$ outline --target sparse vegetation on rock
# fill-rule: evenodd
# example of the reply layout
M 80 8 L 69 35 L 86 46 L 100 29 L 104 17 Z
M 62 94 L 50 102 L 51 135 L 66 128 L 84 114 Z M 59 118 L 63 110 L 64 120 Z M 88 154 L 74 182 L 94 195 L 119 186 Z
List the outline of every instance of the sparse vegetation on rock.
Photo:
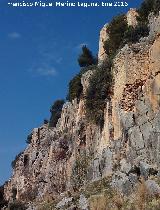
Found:
M 71 101 L 76 98 L 79 100 L 82 94 L 83 88 L 81 82 L 81 80 L 82 74 L 89 70 L 90 70 L 94 69 L 98 62 L 96 57 L 92 55 L 92 53 L 85 45 L 83 46 L 82 47 L 82 54 L 78 57 L 78 61 L 79 65 L 81 68 L 80 72 L 70 80 L 69 84 L 69 88 L 67 98 L 67 100 Z
M 74 77 L 69 83 L 69 92 L 67 98 L 70 102 L 71 101 L 76 98 L 79 99 L 82 93 L 83 88 L 81 82 L 81 73 L 80 73 L 75 76 Z
M 132 44 L 137 42 L 144 36 L 148 36 L 148 27 L 145 20 L 136 22 L 134 10 L 131 10 L 131 16 L 136 23 L 131 26 L 126 25 L 126 18 L 123 14 L 113 19 L 108 29 L 105 25 L 101 32 L 100 45 L 104 52 L 103 44 L 106 36 L 105 29 L 109 30 L 110 37 L 106 43 L 106 52 L 108 49 L 108 56 L 100 61 L 98 65 L 93 65 L 89 58 L 85 60 L 83 55 L 81 58 L 81 66 L 83 66 L 78 74 L 70 81 L 68 98 L 71 103 L 67 102 L 63 107 L 64 100 L 56 100 L 51 108 L 51 117 L 49 122 L 45 121 L 43 126 L 35 129 L 28 137 L 27 141 L 29 144 L 23 154 L 18 154 L 12 164 L 14 171 L 13 175 L 9 182 L 5 186 L 6 198 L 9 198 L 10 210 L 19 209 L 23 210 L 25 201 L 31 207 L 41 210 L 47 209 L 64 210 L 88 209 L 95 210 L 158 210 L 160 209 L 159 152 L 160 147 L 159 142 L 160 118 L 159 102 L 160 78 L 158 66 L 160 39 L 156 32 L 157 20 L 159 21 L 159 17 L 154 20 L 153 25 L 155 41 L 154 42 L 150 36 L 137 44 Z M 0 201 L 4 202 L 3 189 L 0 188 Z M 92 53 L 88 50 L 89 57 L 93 59 Z M 129 44 L 125 48 L 119 49 L 127 43 Z M 18 204 L 18 199 L 22 202 Z M 74 98 L 78 99 L 73 102 Z
M 118 49 L 122 47 L 123 45 L 124 35 L 128 27 L 126 17 L 125 15 L 120 15 L 115 17 L 114 17 L 110 24 L 109 25 L 108 29 L 107 29 L 109 34 L 109 38 L 104 44 L 104 45 L 107 55 L 109 55 L 110 58 L 113 59 Z
M 102 128 L 104 121 L 104 108 L 106 107 L 106 103 L 108 99 L 109 100 L 111 95 L 112 81 L 111 63 L 107 62 L 102 65 L 103 66 L 98 67 L 90 79 L 89 87 L 88 88 L 86 95 L 86 111 L 88 119 L 92 122 L 101 126 Z
M 138 13 L 137 19 L 138 23 L 137 26 L 133 27 L 134 26 L 128 26 L 127 23 L 126 17 L 125 15 L 121 15 L 114 17 L 109 26 L 107 30 L 109 35 L 109 39 L 104 43 L 105 50 L 108 56 L 109 56 L 112 60 L 120 48 L 122 48 L 125 44 L 130 43 L 134 43 L 139 42 L 140 38 L 145 37 L 149 35 L 148 20 L 149 14 L 152 13 L 155 15 L 158 15 L 160 10 L 160 1 L 158 0 L 145 0 L 137 11 Z
M 138 15 L 137 19 L 140 23 L 147 24 L 148 24 L 148 18 L 149 14 L 153 12 L 156 15 L 158 15 L 160 10 L 160 1 L 158 0 L 144 0 L 144 2 L 143 2 L 138 10 L 139 17 Z
M 140 38 L 148 36 L 149 32 L 149 29 L 147 25 L 143 23 L 139 23 L 136 27 L 130 26 L 129 26 L 124 35 L 124 43 L 135 43 L 139 41 L 140 39 Z
M 82 74 L 83 74 L 89 70 L 93 70 L 98 66 L 94 65 L 89 65 L 91 66 L 88 66 L 81 68 L 80 72 L 75 76 L 74 76 L 72 80 L 70 80 L 69 84 L 69 88 L 68 93 L 67 100 L 71 101 L 76 98 L 79 100 L 80 99 L 82 95 L 83 89 L 81 82 L 81 80 Z
M 50 110 L 51 114 L 51 117 L 49 123 L 49 127 L 55 127 L 57 123 L 59 118 L 60 118 L 62 109 L 65 101 L 63 100 L 56 100 L 52 106 Z

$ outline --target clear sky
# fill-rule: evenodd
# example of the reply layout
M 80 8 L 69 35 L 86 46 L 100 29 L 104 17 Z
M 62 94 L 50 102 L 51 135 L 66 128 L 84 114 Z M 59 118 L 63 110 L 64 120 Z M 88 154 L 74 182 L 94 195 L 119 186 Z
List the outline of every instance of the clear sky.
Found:
M 0 185 L 11 176 L 11 161 L 15 158 L 16 154 L 23 150 L 26 146 L 25 141 L 27 136 L 34 127 L 38 127 L 43 122 L 44 118 L 49 118 L 49 109 L 54 100 L 66 97 L 68 81 L 80 70 L 77 64 L 77 57 L 80 52 L 81 44 L 87 44 L 95 55 L 98 51 L 98 46 L 99 32 L 103 25 L 111 20 L 113 16 L 127 11 L 131 7 L 133 8 L 139 6 L 142 0 L 126 0 L 130 5 L 126 8 L 121 7 L 115 8 L 51 8 L 15 8 L 7 6 L 7 0 L 0 0 L 0 74 L 0 163 Z M 44 0 L 46 3 L 48 0 Z

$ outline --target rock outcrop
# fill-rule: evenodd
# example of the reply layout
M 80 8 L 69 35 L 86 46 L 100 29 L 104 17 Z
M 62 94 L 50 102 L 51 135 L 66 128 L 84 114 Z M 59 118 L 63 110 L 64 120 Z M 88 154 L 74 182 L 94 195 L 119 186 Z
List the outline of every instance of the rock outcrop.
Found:
M 55 209 L 89 209 L 93 210 L 97 209 L 101 210 L 105 210 L 104 191 L 93 194 L 94 189 L 99 189 L 98 187 L 108 186 L 119 190 L 122 194 L 127 195 L 132 192 L 139 180 L 140 176 L 147 180 L 146 184 L 153 192 L 160 193 L 160 188 L 154 181 L 149 179 L 152 176 L 159 176 L 160 172 L 160 23 L 160 16 L 150 21 L 151 31 L 149 37 L 144 38 L 138 43 L 130 45 L 125 45 L 119 52 L 115 58 L 113 72 L 115 81 L 113 95 L 110 101 L 106 102 L 106 108 L 104 114 L 104 127 L 100 128 L 87 120 L 85 106 L 85 99 L 75 100 L 65 103 L 63 107 L 61 116 L 55 128 L 48 128 L 47 124 L 33 130 L 31 142 L 18 159 L 15 165 L 11 179 L 5 185 L 5 196 L 8 201 L 18 200 L 31 203 L 27 209 L 42 209 L 37 207 L 37 203 L 42 203 L 45 201 L 54 203 Z M 104 60 L 103 41 L 107 39 L 106 26 L 101 30 L 99 59 Z M 82 84 L 85 92 L 89 83 L 88 83 L 91 72 L 86 72 L 82 78 Z M 135 19 L 131 17 L 136 15 L 133 9 L 128 15 L 129 24 L 136 24 Z M 45 210 L 50 208 L 44 207 Z
M 126 18 L 127 16 L 127 21 L 129 26 L 133 26 L 134 27 L 138 24 L 137 19 L 138 14 L 136 10 L 137 9 L 133 9 L 131 8 L 127 13 Z

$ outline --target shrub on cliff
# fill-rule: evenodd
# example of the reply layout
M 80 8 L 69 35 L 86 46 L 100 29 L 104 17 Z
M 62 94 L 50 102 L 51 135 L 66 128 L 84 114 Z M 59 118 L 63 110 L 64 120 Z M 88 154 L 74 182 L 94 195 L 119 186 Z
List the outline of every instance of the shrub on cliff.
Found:
M 50 110 L 51 114 L 51 117 L 49 123 L 49 127 L 55 127 L 57 123 L 59 118 L 61 117 L 61 113 L 63 106 L 65 102 L 64 100 L 56 100 L 52 106 Z
M 125 33 L 124 39 L 124 43 L 129 43 L 129 42 L 133 43 L 138 42 L 141 37 L 145 37 L 149 35 L 148 18 L 149 14 L 152 13 L 155 15 L 158 15 L 160 10 L 160 1 L 158 0 L 145 0 L 141 5 L 139 9 L 137 11 L 139 15 L 137 16 L 138 24 L 135 28 L 129 26 Z
M 76 98 L 79 100 L 82 94 L 83 88 L 81 82 L 81 80 L 82 74 L 89 70 L 92 70 L 97 64 L 97 58 L 93 56 L 91 51 L 84 45 L 82 48 L 82 54 L 79 56 L 78 61 L 79 65 L 81 68 L 80 72 L 70 80 L 69 85 L 69 89 L 67 97 L 67 100 L 71 101 Z
M 139 41 L 141 37 L 145 37 L 149 35 L 149 29 L 147 25 L 142 23 L 139 23 L 135 28 L 131 26 L 130 25 L 124 35 L 124 43 L 135 43 Z
M 144 0 L 144 2 L 143 2 L 138 10 L 139 17 L 138 15 L 137 19 L 139 22 L 148 23 L 148 16 L 153 10 L 153 8 L 155 0 Z
M 138 17 L 137 15 L 138 24 L 135 28 L 131 26 L 128 26 L 126 18 L 126 16 L 124 15 L 115 16 L 109 25 L 108 29 L 109 39 L 104 43 L 104 47 L 107 54 L 112 60 L 119 49 L 125 45 L 123 44 L 130 43 L 135 43 L 139 41 L 141 37 L 145 37 L 149 35 L 148 21 L 148 17 L 151 12 L 155 13 L 154 14 L 154 15 L 158 15 L 160 10 L 160 1 L 158 0 L 144 0 L 140 7 L 137 11 L 139 15 Z
M 89 120 L 101 126 L 103 126 L 104 120 L 104 109 L 106 105 L 106 100 L 110 98 L 112 82 L 111 63 L 107 62 L 104 64 L 96 70 L 90 79 L 90 83 L 86 94 L 86 113 Z
M 144 2 L 143 2 L 138 10 L 139 17 L 138 15 L 137 19 L 138 21 L 144 24 L 148 24 L 148 17 L 151 12 L 155 15 L 158 15 L 160 10 L 160 1 L 158 0 L 144 0 Z
M 125 15 L 120 15 L 115 17 L 114 17 L 110 24 L 109 23 L 108 31 L 109 35 L 109 39 L 104 43 L 105 50 L 109 57 L 113 58 L 117 51 L 123 44 L 124 35 L 128 27 L 126 17 Z
M 69 83 L 69 90 L 67 98 L 70 102 L 71 101 L 76 98 L 77 98 L 79 99 L 81 95 L 83 88 L 81 82 L 81 75 L 80 73 L 76 75 Z
M 68 93 L 67 100 L 71 101 L 76 98 L 79 100 L 82 94 L 83 88 L 81 83 L 81 79 L 82 75 L 83 74 L 89 70 L 93 70 L 98 66 L 94 65 L 89 65 L 91 66 L 88 66 L 81 68 L 80 72 L 75 76 L 73 78 L 69 83 L 69 89 Z
M 79 56 L 78 61 L 80 67 L 85 67 L 95 64 L 93 65 L 97 64 L 97 60 L 96 57 L 93 56 L 91 51 L 84 45 L 83 47 L 82 45 L 82 54 Z

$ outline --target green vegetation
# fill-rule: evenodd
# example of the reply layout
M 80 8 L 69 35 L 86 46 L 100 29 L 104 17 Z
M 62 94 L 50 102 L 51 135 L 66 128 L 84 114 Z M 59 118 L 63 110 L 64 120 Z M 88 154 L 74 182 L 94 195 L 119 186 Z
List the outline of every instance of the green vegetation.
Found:
M 52 106 L 50 110 L 51 114 L 51 117 L 49 123 L 49 127 L 55 127 L 57 123 L 59 118 L 60 118 L 62 109 L 65 101 L 63 100 L 56 100 Z
M 109 39 L 104 43 L 104 47 L 109 59 L 107 61 L 102 67 L 97 67 L 97 59 L 87 47 L 86 45 L 82 46 L 82 52 L 78 58 L 78 63 L 81 68 L 80 72 L 70 80 L 69 85 L 68 91 L 67 100 L 71 101 L 76 98 L 80 101 L 80 98 L 85 96 L 82 95 L 83 89 L 81 81 L 82 74 L 89 70 L 95 70 L 94 74 L 90 79 L 90 84 L 86 94 L 86 105 L 87 115 L 88 119 L 97 124 L 101 126 L 103 125 L 104 117 L 104 109 L 106 104 L 106 100 L 109 100 L 112 91 L 111 90 L 113 80 L 111 71 L 113 63 L 113 60 L 119 49 L 123 47 L 126 43 L 135 43 L 139 41 L 141 37 L 145 37 L 149 35 L 148 20 L 148 16 L 152 11 L 156 16 L 159 12 L 160 8 L 160 0 L 145 0 L 137 11 L 138 11 L 139 15 L 137 18 L 138 22 L 138 25 L 134 27 L 128 26 L 126 16 L 124 14 L 114 17 L 107 29 L 106 29 L 109 35 Z M 62 108 L 65 100 L 57 100 L 50 109 L 51 117 L 49 121 L 49 127 L 55 127 L 61 115 Z M 27 138 L 26 142 L 29 144 L 31 143 L 32 133 Z M 47 119 L 43 123 L 48 124 Z
M 144 2 L 143 2 L 138 10 L 139 17 L 137 17 L 137 19 L 139 22 L 148 23 L 148 18 L 149 14 L 153 11 L 153 8 L 155 0 L 144 0 Z
M 69 90 L 67 98 L 70 102 L 71 101 L 76 98 L 79 99 L 82 93 L 83 88 L 81 82 L 81 73 L 77 74 L 69 83 Z
M 131 26 L 130 25 L 124 35 L 124 43 L 135 43 L 139 41 L 141 37 L 145 37 L 148 36 L 149 32 L 149 29 L 147 25 L 142 23 L 139 23 L 135 28 Z
M 87 48 L 88 47 L 84 45 L 83 47 L 82 45 L 82 54 L 79 56 L 78 61 L 80 67 L 86 67 L 88 66 L 97 64 L 97 58 L 93 56 L 91 51 Z
M 96 124 L 100 125 L 102 128 L 104 121 L 104 109 L 106 105 L 106 100 L 109 100 L 111 94 L 112 78 L 111 67 L 111 63 L 107 62 L 102 65 L 103 66 L 98 67 L 90 79 L 90 83 L 86 94 L 86 111 L 88 119 Z
M 79 100 L 82 94 L 83 88 L 81 82 L 81 80 L 82 74 L 89 70 L 90 70 L 94 69 L 97 64 L 97 58 L 93 56 L 91 51 L 84 45 L 83 47 L 82 45 L 82 54 L 79 56 L 78 61 L 79 65 L 81 68 L 80 72 L 70 80 L 69 85 L 69 89 L 67 97 L 67 100 L 71 101 L 76 98 Z
M 143 17 L 139 16 L 139 20 L 142 19 L 140 20 L 142 21 L 138 21 L 138 25 L 136 27 L 128 26 L 127 23 L 126 16 L 124 15 L 119 15 L 113 19 L 109 25 L 108 29 L 107 29 L 109 34 L 109 38 L 104 44 L 105 50 L 111 60 L 114 58 L 120 48 L 122 48 L 125 44 L 130 43 L 135 43 L 139 41 L 141 37 L 143 37 L 148 36 L 149 32 L 149 29 L 147 24 Z
M 71 101 L 76 98 L 79 100 L 82 95 L 83 88 L 81 83 L 81 79 L 82 75 L 83 74 L 89 70 L 92 70 L 96 68 L 96 65 L 92 65 L 82 68 L 81 69 L 79 73 L 75 76 L 73 78 L 69 83 L 69 89 L 68 93 L 67 100 Z
M 109 57 L 109 62 L 101 67 L 97 67 L 97 59 L 93 56 L 91 51 L 85 46 L 82 47 L 82 54 L 79 56 L 78 61 L 80 67 L 84 67 L 69 83 L 69 90 L 67 98 L 70 102 L 71 101 L 76 98 L 79 100 L 82 96 L 83 86 L 82 88 L 81 80 L 82 74 L 91 69 L 96 69 L 93 75 L 90 79 L 90 84 L 86 96 L 86 101 L 87 115 L 90 120 L 99 125 L 103 125 L 103 114 L 106 103 L 106 101 L 109 97 L 111 93 L 111 88 L 113 80 L 111 70 L 113 60 L 119 49 L 123 47 L 126 43 L 135 43 L 139 41 L 141 37 L 145 37 L 149 35 L 148 20 L 148 16 L 152 11 L 154 14 L 158 14 L 160 7 L 160 0 L 145 0 L 142 4 L 140 8 L 138 9 L 139 17 L 137 17 L 138 21 L 138 25 L 136 27 L 128 26 L 126 16 L 122 14 L 113 18 L 107 29 L 109 34 L 109 38 L 104 44 L 105 50 Z
M 150 13 L 153 13 L 154 15 L 158 15 L 160 10 L 160 1 L 158 0 L 146 0 L 141 4 L 140 8 L 137 11 L 139 15 L 140 16 L 137 16 L 138 25 L 134 28 L 130 26 L 128 28 L 125 33 L 124 38 L 124 44 L 127 43 L 134 43 L 139 41 L 141 37 L 145 37 L 149 35 L 148 21 L 148 17 Z
M 158 0 L 145 0 L 137 11 L 138 11 L 139 16 L 137 18 L 138 24 L 136 27 L 128 26 L 127 23 L 126 17 L 125 15 L 121 15 L 114 17 L 110 24 L 108 28 L 109 38 L 104 44 L 105 50 L 109 57 L 109 58 L 113 59 L 116 54 L 120 48 L 122 48 L 125 44 L 130 43 L 134 43 L 139 42 L 140 38 L 145 37 L 149 35 L 148 21 L 148 17 L 151 12 L 152 12 L 156 15 L 159 13 L 160 9 L 160 1 Z
M 104 44 L 104 45 L 106 52 L 109 56 L 112 59 L 115 55 L 118 49 L 122 47 L 123 45 L 124 35 L 128 27 L 126 17 L 125 15 L 121 15 L 114 17 L 110 24 L 109 25 L 108 29 L 109 37 L 110 37 Z
M 147 24 L 148 24 L 148 17 L 151 12 L 155 13 L 154 14 L 154 15 L 158 15 L 158 14 L 160 10 L 160 1 L 158 0 L 144 0 L 144 2 L 142 3 L 140 8 L 138 9 L 139 17 L 137 17 L 137 20 L 142 23 Z

